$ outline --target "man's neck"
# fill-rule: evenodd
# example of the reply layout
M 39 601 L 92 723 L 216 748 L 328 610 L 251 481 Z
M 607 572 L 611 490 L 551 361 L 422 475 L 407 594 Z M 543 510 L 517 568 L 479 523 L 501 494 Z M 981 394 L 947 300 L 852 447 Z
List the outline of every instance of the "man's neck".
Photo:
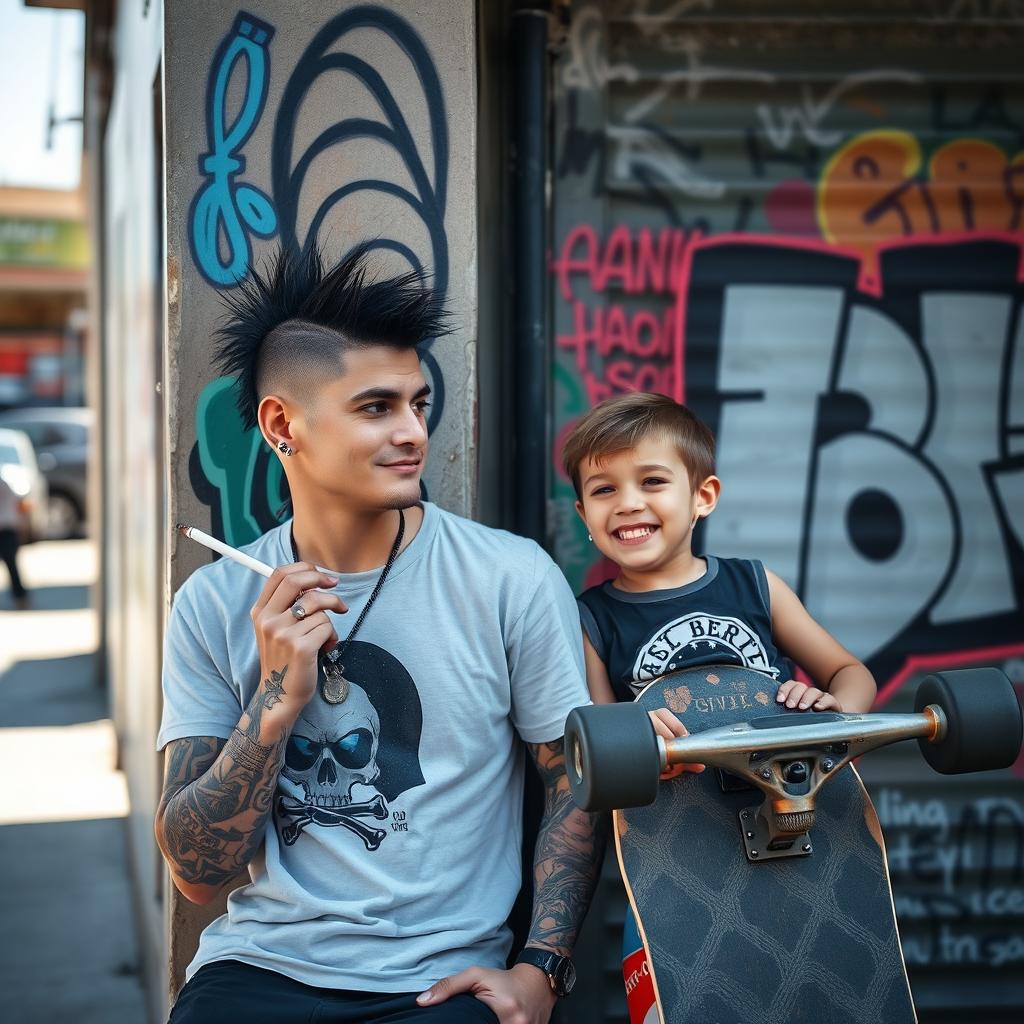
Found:
M 326 569 L 342 573 L 356 573 L 381 567 L 386 562 L 394 544 L 399 524 L 399 513 L 395 510 L 354 510 L 341 507 L 316 509 L 315 515 L 297 509 L 292 524 L 292 536 L 300 561 L 307 561 Z M 424 513 L 422 506 L 416 505 L 404 510 L 405 528 L 402 548 L 406 548 L 421 527 Z

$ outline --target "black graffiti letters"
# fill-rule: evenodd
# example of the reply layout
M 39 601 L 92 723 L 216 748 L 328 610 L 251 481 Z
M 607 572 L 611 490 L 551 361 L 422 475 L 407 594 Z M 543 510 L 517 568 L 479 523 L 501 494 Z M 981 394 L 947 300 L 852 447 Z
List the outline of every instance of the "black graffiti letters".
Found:
M 903 928 L 903 950 L 909 964 L 972 964 L 997 969 L 1024 962 L 1024 937 L 1019 934 L 1018 923 L 1024 912 L 1024 807 L 1019 800 L 1004 796 L 983 797 L 968 802 L 958 810 L 940 799 L 916 800 L 899 789 L 886 787 L 877 792 L 876 805 L 887 836 L 889 866 L 896 889 L 895 903 Z
M 991 240 L 891 247 L 880 259 L 883 293 L 879 298 L 858 291 L 858 261 L 820 248 L 734 242 L 699 246 L 688 285 L 686 375 L 687 398 L 717 429 L 724 497 L 707 527 L 709 550 L 763 559 L 797 588 L 813 615 L 882 677 L 900 669 L 896 650 L 936 655 L 1020 645 L 1021 561 L 1024 543 L 1024 339 L 1019 243 Z

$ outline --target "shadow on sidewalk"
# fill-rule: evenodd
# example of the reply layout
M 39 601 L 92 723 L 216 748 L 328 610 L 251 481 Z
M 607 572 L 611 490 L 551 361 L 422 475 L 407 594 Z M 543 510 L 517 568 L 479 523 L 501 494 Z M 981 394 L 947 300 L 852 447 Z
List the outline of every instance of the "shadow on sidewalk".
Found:
M 37 586 L 29 590 L 30 607 L 18 614 L 28 614 L 41 611 L 60 611 L 86 609 L 90 606 L 90 588 L 84 585 Z M 0 612 L 13 611 L 15 607 L 11 594 L 8 590 L 0 594 Z
M 145 1024 L 146 1020 L 128 886 L 123 819 L 100 819 L 83 821 L 0 825 L 0 860 L 4 865 L 4 884 L 0 889 L 0 926 L 7 937 L 0 969 L 0 984 L 4 992 L 4 1019 L 21 1024 L 49 1024 L 66 1021 L 78 1024 Z
M 0 675 L 0 727 L 61 726 L 94 721 L 109 716 L 107 692 L 93 684 L 96 668 L 96 654 L 88 653 L 55 658 L 26 659 L 16 662 Z

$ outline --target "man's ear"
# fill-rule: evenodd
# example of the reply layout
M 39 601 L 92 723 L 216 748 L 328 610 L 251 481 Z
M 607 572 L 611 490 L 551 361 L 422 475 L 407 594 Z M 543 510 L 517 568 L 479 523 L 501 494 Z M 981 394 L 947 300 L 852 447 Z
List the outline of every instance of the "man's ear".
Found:
M 257 422 L 261 433 L 269 445 L 277 449 L 282 442 L 294 450 L 295 440 L 292 427 L 291 414 L 285 399 L 275 395 L 267 395 L 261 400 L 257 413 Z
M 714 510 L 718 502 L 721 491 L 721 481 L 717 476 L 711 475 L 704 479 L 697 488 L 695 493 L 696 501 L 696 513 L 701 519 L 709 516 Z

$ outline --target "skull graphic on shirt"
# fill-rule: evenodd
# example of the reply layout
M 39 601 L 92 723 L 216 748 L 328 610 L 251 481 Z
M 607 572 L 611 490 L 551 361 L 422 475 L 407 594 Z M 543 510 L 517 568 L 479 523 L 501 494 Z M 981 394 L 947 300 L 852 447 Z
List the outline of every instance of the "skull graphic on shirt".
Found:
M 331 705 L 316 696 L 307 704 L 294 727 L 286 748 L 285 764 L 280 773 L 288 780 L 303 787 L 306 803 L 323 808 L 343 807 L 354 802 L 353 788 L 364 785 L 374 792 L 373 784 L 381 773 L 376 761 L 380 739 L 380 724 L 378 714 L 363 688 L 352 683 L 349 698 L 341 705 Z M 366 793 L 361 791 L 357 798 L 365 800 Z

